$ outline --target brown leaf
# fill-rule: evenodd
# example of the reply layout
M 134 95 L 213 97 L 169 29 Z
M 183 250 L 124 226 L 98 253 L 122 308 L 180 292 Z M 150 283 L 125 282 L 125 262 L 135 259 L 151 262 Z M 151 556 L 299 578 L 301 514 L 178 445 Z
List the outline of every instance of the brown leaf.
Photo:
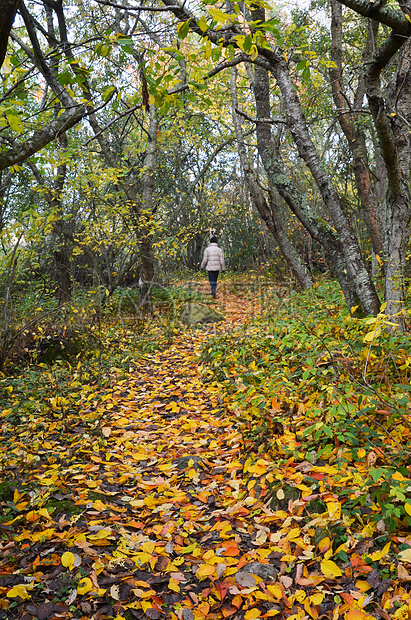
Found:
M 293 580 L 291 577 L 284 575 L 283 574 L 280 578 L 281 583 L 283 584 L 286 589 L 289 589 L 293 584 Z
M 165 571 L 168 565 L 169 561 L 169 559 L 165 556 L 160 556 L 156 561 L 155 566 L 155 570 L 161 572 Z M 171 549 L 170 554 L 172 551 Z
M 402 563 L 399 563 L 397 568 L 397 572 L 398 578 L 402 581 L 408 582 L 411 581 L 411 576 L 406 569 Z
M 239 572 L 235 575 L 235 579 L 237 583 L 237 584 L 244 588 L 254 587 L 256 585 L 256 581 L 254 577 L 251 573 L 244 572 L 242 571 L 243 572 Z
M 145 612 L 146 617 L 150 619 L 151 620 L 157 620 L 161 618 L 162 616 L 161 612 L 153 608 L 149 608 L 151 609 L 147 609 Z
M 54 606 L 53 602 L 48 602 L 39 606 L 36 613 L 38 620 L 48 620 L 48 619 L 53 617 L 54 615 Z
M 367 457 L 367 467 L 370 468 L 376 463 L 377 459 L 378 458 L 376 453 L 374 451 L 370 451 Z

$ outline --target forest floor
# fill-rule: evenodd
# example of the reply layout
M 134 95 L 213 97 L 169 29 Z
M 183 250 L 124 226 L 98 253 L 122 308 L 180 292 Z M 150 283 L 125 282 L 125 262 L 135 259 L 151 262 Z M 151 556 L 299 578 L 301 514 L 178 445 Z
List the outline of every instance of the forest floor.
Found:
M 121 375 L 104 394 L 103 405 L 97 407 L 92 390 L 79 411 L 49 418 L 13 426 L 3 411 L 2 469 L 3 513 L 7 507 L 9 518 L 0 524 L 0 619 L 45 620 L 56 618 L 87 619 L 166 618 L 184 620 L 204 619 L 311 618 L 355 620 L 411 617 L 408 570 L 390 575 L 389 543 L 382 548 L 373 547 L 372 535 L 352 533 L 340 546 L 335 540 L 340 529 L 351 530 L 330 484 L 325 484 L 334 469 L 291 458 L 282 462 L 263 454 L 245 453 L 240 424 L 230 396 L 200 362 L 200 349 L 217 334 L 241 330 L 246 320 L 260 311 L 255 301 L 224 292 L 224 323 L 199 329 L 183 328 L 170 345 L 131 362 L 128 376 Z M 281 486 L 282 479 L 296 486 L 304 499 L 288 498 Z M 304 511 L 320 497 L 324 512 Z M 339 479 L 342 486 L 353 475 L 347 470 Z M 314 494 L 307 479 L 317 484 Z M 273 492 L 281 506 L 272 504 Z

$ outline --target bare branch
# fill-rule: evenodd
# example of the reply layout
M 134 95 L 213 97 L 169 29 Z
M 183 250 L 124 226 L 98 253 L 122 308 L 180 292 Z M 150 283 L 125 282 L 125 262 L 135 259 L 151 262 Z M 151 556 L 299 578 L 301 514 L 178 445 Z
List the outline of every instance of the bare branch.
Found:
M 287 124 L 286 120 L 285 119 L 275 118 L 259 118 L 257 119 L 253 118 L 244 112 L 237 108 L 235 110 L 237 114 L 243 117 L 249 121 L 255 123 L 255 124 L 259 123 L 278 124 Z
M 159 12 L 163 12 L 172 11 L 175 9 L 180 9 L 181 7 L 177 5 L 173 6 L 173 5 L 166 7 L 141 6 L 136 6 L 124 5 L 115 3 L 108 0 L 96 0 L 97 3 L 103 5 L 126 10 L 131 11 L 140 11 Z
M 125 116 L 131 114 L 138 109 L 142 108 L 142 104 L 138 104 L 130 108 L 129 108 L 123 112 L 119 113 L 117 117 L 113 119 L 102 128 L 90 138 L 82 145 L 84 147 L 96 139 L 105 131 L 116 122 Z

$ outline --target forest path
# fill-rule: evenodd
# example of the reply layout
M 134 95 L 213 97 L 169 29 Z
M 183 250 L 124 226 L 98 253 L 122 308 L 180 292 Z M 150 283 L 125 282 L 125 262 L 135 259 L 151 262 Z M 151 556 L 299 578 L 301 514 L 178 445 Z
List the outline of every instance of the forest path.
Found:
M 149 618 L 249 618 L 272 611 L 267 617 L 280 613 L 273 596 L 257 587 L 257 579 L 248 573 L 243 576 L 242 589 L 233 574 L 251 562 L 265 561 L 271 551 L 260 548 L 267 535 L 258 515 L 264 505 L 247 488 L 248 480 L 243 477 L 244 458 L 241 453 L 241 438 L 235 417 L 230 411 L 219 384 L 208 379 L 199 366 L 199 350 L 212 335 L 237 328 L 258 309 L 255 302 L 230 294 L 220 285 L 218 297 L 224 301 L 217 306 L 225 313 L 226 321 L 222 324 L 183 332 L 169 348 L 143 357 L 127 382 L 117 388 L 112 395 L 113 406 L 102 430 L 107 439 L 107 451 L 111 460 L 105 463 L 100 490 L 122 491 L 121 504 L 127 508 L 127 519 L 121 518 L 123 545 L 118 565 L 133 570 L 122 577 L 123 583 L 114 612 L 133 610 L 135 617 L 143 617 L 140 610 Z M 256 609 L 257 599 L 251 595 L 255 589 L 268 602 Z M 117 511 L 108 498 L 104 502 L 112 517 Z M 106 579 L 102 576 L 97 579 L 100 587 L 106 587 Z M 120 525 L 116 514 L 113 522 L 117 530 Z M 104 573 L 109 573 L 106 562 Z
M 97 372 L 90 386 L 84 370 L 80 390 L 78 373 L 69 372 L 66 397 L 26 398 L 33 410 L 16 424 L 15 408 L 4 409 L 0 414 L 2 425 L 0 495 L 0 620 L 145 620 L 207 620 L 272 618 L 296 620 L 368 620 L 394 617 L 384 610 L 409 594 L 400 583 L 393 587 L 385 565 L 390 542 L 373 552 L 372 528 L 366 525 L 357 539 L 334 491 L 357 474 L 355 469 L 342 471 L 328 463 L 312 464 L 302 459 L 294 433 L 286 429 L 274 439 L 279 461 L 259 454 L 245 454 L 237 408 L 224 381 L 220 383 L 199 357 L 216 334 L 238 335 L 244 348 L 244 336 L 258 338 L 258 323 L 247 328 L 247 319 L 260 316 L 259 300 L 256 295 L 235 295 L 231 284 L 222 283 L 216 305 L 227 317 L 223 323 L 197 328 L 170 329 L 170 344 L 153 353 L 129 359 L 129 372 L 113 367 L 104 371 L 112 386 L 98 390 Z M 253 373 L 257 371 L 254 359 L 248 367 L 251 390 L 246 406 L 252 410 Z M 364 611 L 371 603 L 376 617 Z M 58 386 L 50 371 L 50 385 Z M 72 406 L 66 406 L 70 389 Z M 267 395 L 273 404 L 278 395 Z

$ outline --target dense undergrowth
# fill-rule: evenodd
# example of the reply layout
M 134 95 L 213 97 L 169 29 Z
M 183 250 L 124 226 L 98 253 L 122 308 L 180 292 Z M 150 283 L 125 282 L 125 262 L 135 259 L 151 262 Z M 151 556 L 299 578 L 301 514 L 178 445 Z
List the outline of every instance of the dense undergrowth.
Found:
M 65 420 L 90 403 L 97 412 L 101 406 L 104 411 L 105 392 L 112 387 L 114 382 L 126 378 L 134 369 L 134 365 L 143 355 L 168 346 L 181 328 L 178 319 L 182 306 L 189 301 L 205 299 L 195 286 L 170 285 L 156 288 L 153 297 L 155 314 L 151 317 L 144 317 L 135 312 L 138 301 L 137 294 L 131 289 L 119 290 L 103 305 L 101 317 L 96 317 L 92 296 L 79 296 L 71 305 L 53 312 L 54 300 L 43 300 L 42 307 L 34 308 L 30 299 L 25 299 L 15 330 L 17 337 L 10 348 L 3 371 L 0 375 L 0 421 L 9 429 L 5 431 L 13 443 L 16 427 L 23 426 L 35 416 L 44 417 L 59 430 L 65 427 Z M 26 317 L 31 314 L 30 326 Z M 7 451 L 7 442 L 1 448 Z
M 375 527 L 380 532 L 411 529 L 411 485 L 409 464 L 411 455 L 411 413 L 409 405 L 411 370 L 410 335 L 390 331 L 383 313 L 376 318 L 358 319 L 350 315 L 337 288 L 331 282 L 324 282 L 312 291 L 283 297 L 274 292 L 264 294 L 265 313 L 238 330 L 215 338 L 205 346 L 202 355 L 204 371 L 225 384 L 232 401 L 232 406 L 240 421 L 246 450 L 268 455 L 282 462 L 292 461 L 325 467 L 325 472 L 331 475 L 333 492 L 337 492 L 345 516 L 372 523 L 370 533 Z

